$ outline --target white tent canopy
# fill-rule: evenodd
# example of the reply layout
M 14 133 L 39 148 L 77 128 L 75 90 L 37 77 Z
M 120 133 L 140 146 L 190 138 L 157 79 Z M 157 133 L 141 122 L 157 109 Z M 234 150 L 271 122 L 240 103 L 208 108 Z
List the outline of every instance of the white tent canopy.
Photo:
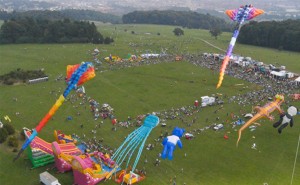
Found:
M 297 82 L 300 82 L 300 76 L 294 80 Z
M 298 77 L 294 80 L 294 81 L 296 85 L 300 85 L 300 76 Z
M 246 118 L 252 118 L 253 116 L 253 114 L 249 113 L 248 113 L 243 116 Z
M 286 71 L 282 71 L 278 72 L 276 71 L 272 71 L 271 74 L 272 75 L 280 77 L 285 77 Z

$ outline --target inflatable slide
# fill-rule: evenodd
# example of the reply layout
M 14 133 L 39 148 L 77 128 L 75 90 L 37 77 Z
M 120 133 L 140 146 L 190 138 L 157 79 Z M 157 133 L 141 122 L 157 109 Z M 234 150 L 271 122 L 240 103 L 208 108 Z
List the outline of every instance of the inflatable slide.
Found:
M 29 146 L 27 150 L 28 156 L 29 158 L 32 163 L 33 167 L 34 168 L 46 165 L 46 164 L 53 163 L 54 161 L 53 151 L 52 150 L 51 143 L 47 142 L 39 137 L 35 137 L 33 141 L 30 144 L 30 148 Z M 79 154 L 81 154 L 81 152 L 76 146 L 74 143 L 68 143 L 64 144 L 60 144 L 60 148 L 64 153 L 72 155 Z M 29 138 L 31 134 L 31 132 L 29 129 L 25 129 L 24 132 L 26 137 Z
M 65 172 L 73 169 L 74 179 L 74 184 L 83 185 L 92 185 L 97 183 L 103 180 L 106 176 L 115 166 L 115 161 L 111 160 L 109 155 L 98 151 L 77 155 L 66 154 L 60 149 L 60 145 L 56 142 L 52 142 L 52 146 L 55 159 L 55 165 L 59 172 Z

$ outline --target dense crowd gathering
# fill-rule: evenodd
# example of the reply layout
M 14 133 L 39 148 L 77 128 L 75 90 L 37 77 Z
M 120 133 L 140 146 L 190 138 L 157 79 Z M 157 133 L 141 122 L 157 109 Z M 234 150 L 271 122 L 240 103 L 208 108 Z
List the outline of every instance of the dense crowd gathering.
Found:
M 262 101 L 271 100 L 276 94 L 281 93 L 287 96 L 296 92 L 299 88 L 291 79 L 279 79 L 275 78 L 269 73 L 262 73 L 255 68 L 243 67 L 238 65 L 230 64 L 226 70 L 227 75 L 253 83 L 254 83 L 262 87 L 257 90 L 241 92 L 233 96 L 224 95 L 222 98 L 226 103 L 234 103 L 244 107 L 247 105 L 259 105 Z M 215 126 L 217 122 L 223 122 L 227 120 L 220 120 L 219 112 L 223 107 L 223 105 L 218 105 L 214 111 L 215 115 L 215 118 L 205 118 L 208 123 L 201 127 L 199 123 L 198 126 L 190 127 L 200 121 L 197 113 L 201 112 L 202 107 L 197 107 L 194 105 L 188 105 L 177 108 L 172 108 L 168 110 L 162 110 L 150 113 L 157 115 L 160 118 L 162 126 L 160 135 L 152 141 L 147 141 L 150 143 L 146 145 L 147 150 L 152 150 L 155 146 L 159 146 L 164 137 L 168 136 L 170 134 L 172 127 L 167 124 L 169 120 L 174 120 L 179 121 L 181 126 L 186 128 L 187 132 L 192 135 L 196 135 Z M 103 110 L 101 113 L 101 107 L 99 103 L 81 91 L 77 91 L 77 95 L 71 95 L 68 100 L 72 103 L 74 108 L 78 108 L 77 101 L 80 101 L 80 105 L 85 106 L 85 109 L 91 111 L 95 121 L 99 118 L 105 119 L 107 118 L 111 120 L 115 119 L 113 111 Z M 90 131 L 89 138 L 84 133 L 81 139 L 82 143 L 85 144 L 88 150 L 93 151 L 98 150 L 112 155 L 116 150 L 105 143 L 103 138 L 98 139 L 96 136 L 97 129 L 101 128 L 102 122 L 95 124 L 95 128 Z M 142 65 L 153 65 L 164 62 L 175 62 L 174 57 L 166 56 L 162 58 L 148 59 L 137 62 L 123 62 L 111 64 L 105 68 L 98 65 L 98 72 L 104 72 L 108 70 L 120 70 L 124 68 L 141 66 Z M 220 65 L 220 61 L 213 58 L 203 56 L 203 55 L 188 55 L 183 57 L 185 61 L 187 61 L 196 66 L 210 69 L 214 73 L 218 74 Z M 127 120 L 115 120 L 115 122 L 112 126 L 112 131 L 117 131 L 117 128 L 124 128 L 140 126 L 144 117 L 148 114 L 132 117 L 128 116 Z M 152 163 L 156 166 L 160 166 L 159 153 L 156 158 Z M 232 115 L 235 120 L 239 119 L 239 116 L 233 115 L 227 111 L 227 116 Z M 291 99 L 287 98 L 285 104 L 289 105 Z M 148 163 L 148 159 L 146 157 L 144 164 Z M 142 171 L 146 173 L 144 166 Z M 81 124 L 81 128 L 84 128 L 83 124 Z M 107 107 L 106 103 L 103 107 Z M 80 115 L 79 111 L 76 115 Z M 80 138 L 75 133 L 76 137 Z

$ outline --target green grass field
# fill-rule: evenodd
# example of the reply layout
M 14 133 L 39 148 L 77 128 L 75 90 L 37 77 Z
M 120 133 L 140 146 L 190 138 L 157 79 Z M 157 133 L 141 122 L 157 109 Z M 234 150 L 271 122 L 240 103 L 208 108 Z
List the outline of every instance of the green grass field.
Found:
M 112 45 L 72 44 L 40 44 L 0 45 L 0 75 L 19 68 L 25 69 L 44 69 L 51 79 L 47 82 L 30 85 L 0 86 L 0 116 L 9 115 L 15 128 L 20 131 L 22 127 L 34 128 L 55 102 L 56 98 L 66 87 L 64 82 L 53 80 L 58 76 L 65 73 L 66 65 L 92 60 L 91 51 L 97 47 L 101 52 L 100 57 L 106 57 L 110 54 L 126 57 L 128 53 L 139 54 L 148 52 L 159 53 L 164 50 L 172 54 L 200 54 L 206 52 L 224 53 L 202 42 L 205 40 L 225 50 L 231 37 L 231 33 L 223 33 L 221 37 L 216 40 L 210 36 L 207 30 L 192 30 L 184 29 L 185 36 L 175 37 L 173 33 L 174 26 L 140 25 L 118 25 L 98 24 L 99 30 L 104 36 L 112 36 L 115 41 Z M 182 139 L 183 149 L 176 149 L 173 161 L 163 160 L 159 166 L 153 166 L 154 162 L 162 148 L 159 142 L 153 150 L 144 150 L 137 168 L 145 167 L 147 172 L 147 179 L 139 184 L 145 185 L 164 184 L 170 184 L 170 179 L 176 176 L 176 184 L 203 185 L 250 185 L 267 183 L 277 185 L 290 184 L 293 170 L 299 130 L 299 118 L 295 117 L 295 127 L 285 129 L 282 135 L 278 134 L 269 121 L 258 121 L 263 125 L 253 132 L 245 129 L 238 149 L 236 145 L 237 133 L 228 123 L 223 130 L 216 132 L 210 129 L 196 136 L 193 140 Z M 96 77 L 84 85 L 88 95 L 101 103 L 109 103 L 115 110 L 115 116 L 120 120 L 126 120 L 127 116 L 133 117 L 155 111 L 161 111 L 193 104 L 194 100 L 213 93 L 221 93 L 230 96 L 236 95 L 258 87 L 243 81 L 226 76 L 222 88 L 216 90 L 215 86 L 218 79 L 218 74 L 206 69 L 194 66 L 187 62 L 174 62 L 134 67 L 96 73 Z M 59 129 L 69 134 L 76 133 L 81 137 L 84 133 L 91 139 L 94 135 L 89 132 L 102 120 L 95 121 L 88 109 L 80 105 L 78 100 L 79 109 L 75 109 L 70 102 L 65 102 L 57 112 L 53 118 L 38 136 L 50 142 L 53 141 L 53 129 Z M 25 154 L 13 164 L 12 160 L 16 154 L 5 143 L 0 145 L 0 184 L 9 185 L 22 184 L 35 185 L 39 184 L 38 174 L 54 166 L 50 165 L 31 170 L 31 165 Z M 220 123 L 228 118 L 226 114 L 232 112 L 239 113 L 240 109 L 250 112 L 251 106 L 241 107 L 236 104 L 227 104 L 215 115 L 214 111 L 220 106 L 207 107 L 191 117 L 185 117 L 186 122 L 198 116 L 197 122 L 191 127 L 187 127 L 178 120 L 167 121 L 167 128 L 158 127 L 154 129 L 146 143 L 155 143 L 154 139 L 166 130 L 170 132 L 174 126 L 186 127 L 187 131 L 197 128 L 202 128 L 213 123 Z M 297 63 L 300 53 L 281 51 L 237 44 L 235 48 L 236 53 L 269 63 L 285 65 L 292 71 L 300 74 L 300 67 Z M 96 138 L 103 138 L 105 143 L 118 148 L 124 139 L 134 128 L 120 128 L 115 132 L 111 131 L 112 126 L 109 120 L 105 120 L 101 129 L 97 129 Z M 49 171 L 58 178 L 61 184 L 66 185 L 72 184 L 73 176 L 71 172 L 64 174 L 56 174 L 54 168 Z M 300 184 L 300 163 L 296 162 L 293 184 Z M 257 144 L 258 150 L 250 149 L 253 142 Z M 244 89 L 240 86 L 233 85 L 243 83 L 249 88 Z M 65 121 L 68 115 L 74 116 L 72 121 Z M 228 141 L 223 139 L 225 132 L 229 137 Z M 115 184 L 111 180 L 102 184 Z M 216 115 L 221 117 L 220 121 L 215 120 Z M 18 98 L 17 102 L 13 101 L 14 96 Z M 102 68 L 109 69 L 105 63 Z M 84 128 L 80 129 L 80 124 L 84 124 Z M 149 163 L 144 164 L 145 157 Z M 49 93 L 55 91 L 54 95 Z M 17 111 L 20 115 L 16 116 Z M 81 115 L 77 116 L 78 111 Z

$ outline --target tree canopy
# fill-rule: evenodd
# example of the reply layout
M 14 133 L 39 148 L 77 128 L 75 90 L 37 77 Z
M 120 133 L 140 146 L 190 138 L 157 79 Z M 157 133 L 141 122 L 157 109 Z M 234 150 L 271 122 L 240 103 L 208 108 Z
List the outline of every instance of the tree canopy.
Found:
M 5 21 L 0 30 L 0 44 L 15 43 L 87 43 L 91 42 L 92 43 L 99 44 L 104 43 L 104 39 L 102 35 L 98 32 L 96 27 L 94 23 L 90 23 L 86 21 L 72 21 L 68 19 L 60 20 L 53 21 L 44 19 L 35 19 L 27 17 L 23 18 L 12 19 L 8 21 Z M 105 41 L 108 43 L 113 42 L 113 39 L 108 38 L 109 42 Z
M 48 76 L 43 72 L 45 71 L 41 70 L 30 70 L 26 71 L 19 68 L 15 70 L 3 75 L 0 75 L 0 83 L 2 83 L 8 85 L 12 85 L 15 83 L 24 83 L 29 80 L 32 79 L 40 78 Z
M 173 33 L 177 36 L 179 36 L 184 35 L 184 31 L 180 28 L 175 28 L 173 31 Z
M 58 20 L 67 19 L 76 20 L 80 21 L 83 20 L 94 21 L 98 21 L 106 23 L 109 22 L 114 24 L 121 23 L 122 21 L 120 16 L 118 16 L 106 13 L 90 10 L 82 10 L 70 9 L 67 9 L 58 11 L 42 10 L 33 10 L 21 12 L 14 11 L 9 13 L 10 12 L 2 11 L 0 9 L 0 19 L 5 20 L 14 19 L 24 17 L 30 17 L 36 19 Z
M 209 30 L 211 31 L 209 31 L 212 37 L 215 37 L 216 40 L 218 36 L 222 34 L 222 32 L 220 28 L 214 27 Z
M 161 11 L 156 10 L 152 11 L 135 11 L 122 16 L 123 23 L 128 24 L 153 24 L 170 25 L 181 26 L 185 28 L 192 28 L 210 29 L 216 26 L 218 26 L 221 30 L 226 31 L 232 31 L 233 27 L 232 24 L 227 23 L 223 19 L 212 16 L 208 14 L 201 14 L 196 12 L 188 11 L 177 11 L 169 10 Z
M 238 40 L 240 43 L 253 45 L 273 48 L 281 50 L 281 49 L 293 51 L 300 51 L 300 20 L 287 20 L 278 22 L 274 21 L 270 21 L 258 22 L 252 21 L 248 24 L 244 25 L 241 30 Z

